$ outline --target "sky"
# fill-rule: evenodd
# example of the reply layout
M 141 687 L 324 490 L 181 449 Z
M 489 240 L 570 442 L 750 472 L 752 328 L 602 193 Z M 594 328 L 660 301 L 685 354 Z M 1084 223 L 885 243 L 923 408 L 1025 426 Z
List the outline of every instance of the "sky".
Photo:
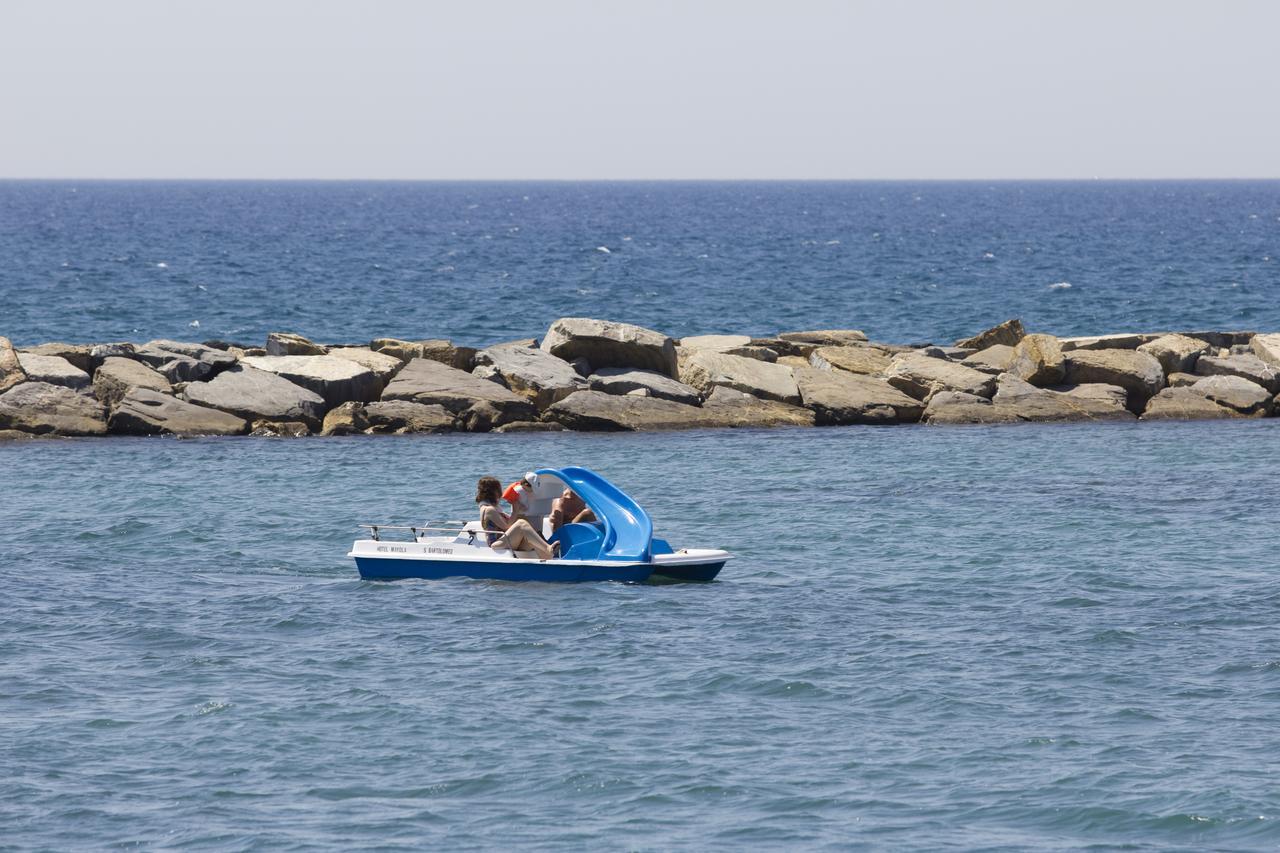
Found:
M 491 179 L 940 179 L 1280 177 L 1280 65 L 1274 40 L 1280 29 L 1280 2 L 1144 0 L 956 0 L 952 2 L 831 0 L 618 0 L 441 0 L 0 0 L 0 178 Z

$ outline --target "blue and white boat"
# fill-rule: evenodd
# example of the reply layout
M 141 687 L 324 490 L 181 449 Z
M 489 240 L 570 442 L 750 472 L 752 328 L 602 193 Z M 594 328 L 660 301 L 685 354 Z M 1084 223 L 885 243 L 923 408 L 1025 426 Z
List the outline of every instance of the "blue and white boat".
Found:
M 566 524 L 547 538 L 552 543 L 560 542 L 560 557 L 543 560 L 531 552 L 492 549 L 479 522 L 444 522 L 421 526 L 361 525 L 370 531 L 369 538 L 356 540 L 348 556 L 354 558 L 361 577 L 368 580 L 429 579 L 456 577 L 517 581 L 572 582 L 614 581 L 639 583 L 648 580 L 711 581 L 732 556 L 720 549 L 673 549 L 667 541 L 654 537 L 651 519 L 633 499 L 603 477 L 587 468 L 540 469 L 527 516 L 535 528 L 540 530 L 555 501 L 566 488 L 572 489 L 595 514 L 596 522 Z M 407 538 L 385 539 L 387 531 L 407 532 Z

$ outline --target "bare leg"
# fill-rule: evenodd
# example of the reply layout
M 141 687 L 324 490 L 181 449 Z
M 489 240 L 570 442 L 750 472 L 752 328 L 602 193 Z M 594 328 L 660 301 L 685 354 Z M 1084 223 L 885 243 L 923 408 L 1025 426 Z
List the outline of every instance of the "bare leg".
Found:
M 573 523 L 592 522 L 597 521 L 592 509 L 588 508 L 583 510 L 574 517 Z
M 514 522 L 500 538 L 493 544 L 498 547 L 506 546 L 513 551 L 524 550 L 532 550 L 543 560 L 554 558 L 554 549 L 532 527 L 527 521 L 521 519 Z

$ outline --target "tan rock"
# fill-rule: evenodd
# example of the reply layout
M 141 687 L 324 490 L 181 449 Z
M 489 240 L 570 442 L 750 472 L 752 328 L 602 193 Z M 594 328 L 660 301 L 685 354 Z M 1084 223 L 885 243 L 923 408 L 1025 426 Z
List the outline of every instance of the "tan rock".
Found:
M 371 371 L 377 381 L 377 393 L 380 394 L 390 380 L 397 374 L 404 364 L 402 360 L 386 353 L 379 352 L 363 347 L 329 347 L 328 355 L 351 361 Z
M 1219 375 L 1202 378 L 1190 388 L 1217 404 L 1225 406 L 1245 416 L 1263 417 L 1271 414 L 1273 405 L 1271 393 L 1258 384 L 1238 376 Z
M 1204 377 L 1192 374 L 1176 372 L 1168 375 L 1166 382 L 1167 387 L 1189 387 Z
M 700 335 L 681 338 L 677 344 L 680 348 L 688 350 L 701 349 L 709 349 L 713 351 L 722 352 L 752 345 L 752 339 L 745 335 Z
M 477 425 L 482 418 L 491 428 L 510 422 L 522 420 L 537 420 L 537 411 L 528 400 L 497 383 L 429 359 L 415 358 L 408 363 L 387 386 L 382 396 L 382 401 L 403 400 L 429 405 L 438 404 L 454 415 L 462 416 L 475 415 Z
M 368 431 L 375 433 L 433 433 L 451 431 L 457 428 L 454 416 L 441 405 L 437 404 L 429 405 L 400 400 L 369 403 L 365 408 L 365 415 L 369 424 Z
M 90 378 L 87 373 L 60 356 L 44 355 L 23 351 L 18 353 L 18 360 L 29 381 L 61 385 L 75 389 L 86 389 L 90 384 Z
M 777 365 L 794 368 L 799 367 L 808 367 L 813 366 L 808 358 L 797 356 L 785 355 L 779 357 L 776 363 Z
M 275 423 L 304 422 L 312 429 L 320 425 L 327 406 L 321 395 L 274 373 L 256 369 L 246 362 L 218 375 L 208 382 L 189 383 L 181 392 L 183 398 L 195 404 L 228 412 L 254 423 L 255 433 L 259 420 Z
M 24 382 L 0 394 L 0 429 L 10 429 L 39 434 L 49 434 L 69 436 L 105 434 L 107 428 L 104 409 L 96 399 L 89 394 L 60 385 L 38 382 Z
M 966 357 L 961 362 L 964 366 L 995 375 L 1008 371 L 1014 357 L 1015 347 L 1003 344 L 995 344 Z
M 1270 333 L 1254 335 L 1249 342 L 1252 351 L 1262 360 L 1273 367 L 1280 369 L 1280 333 Z
M 26 375 L 22 368 L 16 351 L 8 338 L 0 336 L 0 394 L 17 385 L 27 381 Z
M 502 425 L 493 431 L 497 433 L 561 432 L 566 429 L 562 424 L 552 421 L 519 421 Z
M 328 348 L 318 344 L 303 336 L 294 333 L 284 332 L 272 332 L 268 334 L 265 348 L 268 356 L 307 355 L 323 355 L 328 352 Z
M 136 386 L 129 389 L 112 411 L 108 424 L 110 432 L 134 435 L 150 435 L 169 434 L 183 436 L 220 435 L 240 435 L 248 430 L 248 422 L 231 414 L 193 404 L 145 387 Z
M 325 415 L 321 431 L 323 436 L 346 435 L 362 433 L 371 425 L 365 415 L 364 406 L 357 402 L 346 402 L 331 410 Z
M 838 425 L 868 423 L 918 422 L 925 408 L 919 401 L 898 390 L 882 379 L 841 370 L 826 370 L 810 367 L 795 369 L 795 377 L 804 406 L 814 412 L 816 425 Z
M 781 333 L 777 336 L 781 341 L 818 347 L 854 345 L 867 342 L 868 338 L 865 333 L 860 330 L 848 329 L 828 329 Z
M 758 397 L 795 405 L 800 403 L 800 395 L 791 368 L 784 366 L 707 350 L 694 350 L 683 361 L 679 378 L 682 382 L 699 390 L 704 396 L 709 395 L 715 386 L 724 386 Z
M 1280 392 L 1280 368 L 1263 360 L 1254 353 L 1230 354 L 1226 356 L 1202 356 L 1196 361 L 1195 373 L 1200 376 L 1229 375 L 1239 376 L 1257 383 L 1273 393 Z
M 1073 350 L 1065 354 L 1066 370 L 1065 381 L 1070 384 L 1099 383 L 1114 385 L 1124 388 L 1128 394 L 1128 408 L 1135 413 L 1143 411 L 1146 402 L 1165 385 L 1164 371 L 1159 362 L 1152 356 L 1135 350 L 1106 349 L 1102 350 Z
M 1057 339 L 1053 336 L 1042 334 L 1032 334 L 1024 336 L 1014 349 L 1008 372 L 1030 384 L 1041 387 L 1059 384 L 1063 380 L 1065 373 L 1065 361 Z
M 1059 338 L 1060 346 L 1064 353 L 1069 351 L 1082 350 L 1124 349 L 1134 350 L 1143 344 L 1153 341 L 1163 336 L 1163 333 L 1119 333 L 1095 336 L 1069 337 Z
M 1039 388 L 1009 373 L 999 378 L 993 405 L 1016 416 L 1019 420 L 1031 422 L 1117 420 L 1132 420 L 1135 416 L 1126 409 L 1127 393 L 1117 386 L 1098 384 L 1080 385 L 1059 390 Z
M 813 424 L 813 414 L 806 410 L 721 387 L 715 387 L 702 407 L 689 406 L 654 397 L 616 396 L 594 391 L 580 391 L 553 405 L 548 411 L 547 416 L 575 430 L 659 430 L 724 427 L 806 426 Z
M 750 394 L 722 386 L 716 386 L 704 401 L 702 409 L 707 419 L 705 426 L 712 427 L 756 428 L 795 426 L 809 427 L 814 425 L 816 419 L 812 411 L 773 400 L 762 399 Z
M 1021 321 L 1015 318 L 1006 321 L 982 332 L 970 338 L 958 340 L 955 345 L 980 351 L 994 345 L 999 344 L 1015 347 L 1025 334 Z
M 897 356 L 892 361 L 885 375 L 891 385 L 918 400 L 922 400 L 938 390 L 959 391 L 988 399 L 995 391 L 995 379 L 990 375 L 942 358 L 935 358 L 918 351 Z
M 23 352 L 35 355 L 53 357 L 63 359 L 87 374 L 91 374 L 96 366 L 92 354 L 93 346 L 57 342 L 41 344 L 33 347 L 23 348 Z M 66 384 L 64 383 L 50 383 L 54 384 Z
M 594 370 L 606 367 L 631 367 L 657 371 L 673 378 L 679 378 L 675 344 L 671 338 L 659 332 L 630 324 L 587 318 L 560 318 L 552 323 L 541 344 L 542 350 L 567 361 L 584 357 Z
M 173 394 L 172 386 L 164 376 L 142 363 L 131 359 L 112 356 L 105 359 L 95 373 L 93 379 L 94 392 L 98 399 L 110 408 L 114 408 L 132 388 L 139 387 L 165 394 Z
M 1149 400 L 1141 416 L 1141 420 L 1181 420 L 1237 418 L 1242 416 L 1233 410 L 1212 401 L 1191 387 L 1164 388 Z
M 462 370 L 469 372 L 475 367 L 474 359 L 476 352 L 474 348 L 455 345 L 450 340 L 434 339 L 415 341 L 407 341 L 390 338 L 380 338 L 371 342 L 370 349 L 407 361 L 416 358 L 423 358 L 441 363 Z
M 588 381 L 590 389 L 612 394 L 629 394 L 643 389 L 649 395 L 688 405 L 697 406 L 701 404 L 701 398 L 697 389 L 657 372 L 628 368 L 603 368 L 598 372 L 591 375 Z
M 540 349 L 512 346 L 505 346 L 480 351 L 475 355 L 476 367 L 473 372 L 479 376 L 495 379 L 512 391 L 525 397 L 541 410 L 578 390 L 586 389 L 587 383 L 569 363 Z
M 891 362 L 890 356 L 881 350 L 866 346 L 828 346 L 815 349 L 809 356 L 809 366 L 824 370 L 840 370 L 858 374 L 875 375 L 885 373 Z
M 993 424 L 1020 422 L 1020 418 L 1008 407 L 997 407 L 988 399 L 969 393 L 953 391 L 940 391 L 932 396 L 923 414 L 923 422 L 935 425 Z
M 345 402 L 369 402 L 378 398 L 379 382 L 372 370 L 346 358 L 329 355 L 307 356 L 282 356 L 246 357 L 240 361 L 243 365 L 272 373 L 321 396 L 329 409 Z
M 1159 361 L 1166 374 L 1192 372 L 1199 357 L 1212 351 L 1211 345 L 1206 341 L 1179 334 L 1168 334 L 1138 346 L 1137 350 L 1153 356 Z

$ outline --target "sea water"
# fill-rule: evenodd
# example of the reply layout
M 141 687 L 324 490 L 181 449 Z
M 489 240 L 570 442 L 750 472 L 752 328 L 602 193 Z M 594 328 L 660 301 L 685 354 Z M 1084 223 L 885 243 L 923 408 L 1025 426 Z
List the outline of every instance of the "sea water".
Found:
M 1272 849 L 1280 843 L 1279 422 L 1222 423 L 788 429 L 636 434 L 465 435 L 310 439 L 91 439 L 0 444 L 0 849 L 699 848 Z M 158 185 L 2 184 L 6 277 L 0 280 L 0 331 L 19 341 L 229 337 L 259 341 L 268 329 L 294 329 L 326 340 L 443 335 L 473 342 L 535 334 L 556 314 L 610 315 L 679 333 L 852 324 L 885 339 L 950 338 L 1012 314 L 1061 333 L 1195 326 L 1280 329 L 1274 273 L 1276 185 L 537 185 Z M 676 547 L 725 547 L 736 555 L 715 584 L 362 583 L 346 553 L 361 523 L 472 517 L 475 479 L 570 463 L 593 467 L 637 497 Z M 430 284 L 438 238 L 499 196 L 521 202 L 560 198 L 529 239 L 501 250 L 520 286 L 506 291 L 476 245 L 502 241 L 493 213 L 462 242 L 445 285 Z M 880 198 L 899 241 L 891 252 L 829 227 L 843 208 Z M 627 260 L 645 221 L 664 250 Z M 640 299 L 642 281 L 681 301 Z M 455 198 L 457 210 L 436 213 L 426 198 Z M 417 210 L 387 214 L 388 193 Z M 1030 195 L 1024 218 L 1002 208 Z M 465 299 L 500 297 L 492 312 Z

